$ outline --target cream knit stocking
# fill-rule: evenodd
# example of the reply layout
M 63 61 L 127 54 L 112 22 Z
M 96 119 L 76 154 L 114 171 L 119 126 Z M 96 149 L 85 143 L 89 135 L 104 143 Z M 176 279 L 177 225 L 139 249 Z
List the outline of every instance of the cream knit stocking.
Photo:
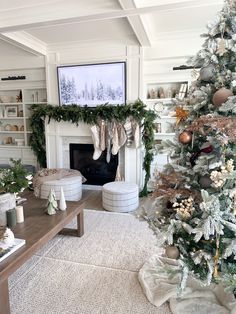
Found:
M 91 128 L 92 134 L 92 138 L 94 146 L 94 150 L 93 159 L 96 160 L 101 156 L 102 150 L 100 148 L 99 131 L 99 127 L 97 125 L 93 125 Z
M 108 164 L 110 162 L 111 154 L 111 150 L 112 134 L 112 123 L 108 122 L 107 124 L 106 133 L 106 143 L 107 149 L 106 160 Z
M 113 124 L 113 128 L 112 135 L 113 133 L 112 144 L 113 144 L 112 149 L 112 154 L 115 155 L 118 153 L 119 147 L 119 142 L 118 135 L 117 124 L 115 123 Z
M 139 124 L 135 121 L 134 121 L 132 126 L 133 130 L 134 140 L 134 144 L 135 148 L 138 148 L 140 145 L 140 131 Z

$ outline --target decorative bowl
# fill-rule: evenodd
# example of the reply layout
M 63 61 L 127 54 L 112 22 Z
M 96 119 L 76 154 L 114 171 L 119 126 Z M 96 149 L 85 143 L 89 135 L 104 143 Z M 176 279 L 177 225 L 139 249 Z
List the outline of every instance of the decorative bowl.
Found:
M 24 139 L 15 139 L 15 144 L 16 142 L 17 146 L 24 146 Z

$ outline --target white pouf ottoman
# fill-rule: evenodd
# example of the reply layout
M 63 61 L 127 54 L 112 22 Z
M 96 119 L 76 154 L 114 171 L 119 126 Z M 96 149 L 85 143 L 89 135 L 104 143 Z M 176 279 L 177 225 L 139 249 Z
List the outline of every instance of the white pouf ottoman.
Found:
M 82 195 L 82 177 L 80 176 L 75 176 L 73 177 L 67 177 L 56 180 L 46 181 L 41 185 L 40 190 L 40 198 L 47 199 L 49 195 L 51 189 L 55 190 L 56 198 L 58 201 L 60 198 L 60 190 L 62 186 L 64 192 L 65 200 L 72 201 L 77 201 L 81 199 Z
M 129 212 L 134 210 L 138 208 L 139 204 L 139 189 L 137 184 L 120 181 L 118 181 L 114 182 L 108 183 L 103 186 L 102 191 L 103 208 L 109 211 L 120 212 Z

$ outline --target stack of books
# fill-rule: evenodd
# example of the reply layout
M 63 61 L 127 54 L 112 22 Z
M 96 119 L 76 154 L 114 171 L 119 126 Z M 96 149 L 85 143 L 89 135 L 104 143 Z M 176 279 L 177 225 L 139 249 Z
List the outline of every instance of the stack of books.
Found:
M 186 83 L 182 83 L 180 87 L 179 94 L 178 92 L 178 97 L 181 101 L 182 100 L 185 98 L 187 91 L 188 84 Z

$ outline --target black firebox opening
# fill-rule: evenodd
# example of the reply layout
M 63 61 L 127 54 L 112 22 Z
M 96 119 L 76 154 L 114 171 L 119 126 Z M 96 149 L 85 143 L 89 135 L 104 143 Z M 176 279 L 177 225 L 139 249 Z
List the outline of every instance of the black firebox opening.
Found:
M 106 183 L 111 182 L 115 180 L 116 172 L 118 164 L 118 155 L 111 155 L 111 159 L 109 163 L 106 162 L 106 156 L 107 150 L 103 151 L 102 154 L 98 160 L 93 160 L 94 145 L 90 144 L 69 144 L 70 156 L 70 168 L 73 169 L 79 170 L 82 174 L 87 180 L 85 184 L 92 185 L 102 185 Z

